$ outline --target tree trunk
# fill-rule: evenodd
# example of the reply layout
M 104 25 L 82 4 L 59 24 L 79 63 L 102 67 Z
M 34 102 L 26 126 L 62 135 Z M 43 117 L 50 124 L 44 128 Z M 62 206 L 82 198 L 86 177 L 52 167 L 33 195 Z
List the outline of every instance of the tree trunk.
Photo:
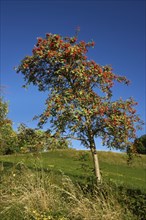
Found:
M 93 142 L 91 146 L 90 147 L 92 154 L 94 166 L 94 168 L 96 179 L 96 180 L 97 185 L 100 181 L 101 183 L 101 178 L 99 164 L 98 155 L 96 149 L 94 139 Z

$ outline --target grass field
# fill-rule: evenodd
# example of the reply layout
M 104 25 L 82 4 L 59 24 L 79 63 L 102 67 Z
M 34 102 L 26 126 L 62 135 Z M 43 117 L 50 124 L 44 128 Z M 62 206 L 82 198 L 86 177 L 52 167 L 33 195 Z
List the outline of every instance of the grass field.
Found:
M 79 151 L 70 149 L 68 150 L 60 150 L 52 151 L 35 155 L 33 154 L 16 155 L 4 156 L 0 156 L 1 165 L 4 170 L 11 168 L 14 165 L 18 163 L 23 163 L 27 166 L 35 169 L 42 168 L 46 171 L 50 171 L 51 170 L 56 173 L 61 172 L 68 176 L 72 179 L 78 181 L 85 181 L 91 177 L 93 172 L 92 173 L 93 168 L 92 159 L 89 151 Z M 103 179 L 109 180 L 119 185 L 123 185 L 132 188 L 139 189 L 146 192 L 146 156 L 142 155 L 138 157 L 134 157 L 131 165 L 127 165 L 127 155 L 123 153 L 105 152 L 98 152 L 99 156 L 99 161 L 102 175 Z

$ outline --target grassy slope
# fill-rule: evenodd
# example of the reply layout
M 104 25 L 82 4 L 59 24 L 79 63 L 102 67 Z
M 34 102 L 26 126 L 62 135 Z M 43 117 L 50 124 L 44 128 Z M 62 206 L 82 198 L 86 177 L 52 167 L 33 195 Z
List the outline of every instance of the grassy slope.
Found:
M 22 155 L 0 156 L 0 160 L 4 167 L 4 169 L 11 167 L 15 164 L 22 162 L 28 166 L 32 168 L 39 168 L 37 167 L 43 168 L 47 171 L 52 170 L 55 172 L 60 172 L 60 171 L 69 176 L 75 180 L 80 181 L 87 177 L 91 176 L 92 163 L 92 159 L 90 153 L 86 151 L 66 150 L 58 150 L 56 151 L 52 151 L 44 153 L 37 155 L 28 154 Z M 125 185 L 130 188 L 136 188 L 146 192 L 146 156 L 135 157 L 133 162 L 129 167 L 127 164 L 127 158 L 126 154 L 122 154 L 110 152 L 99 152 L 99 160 L 102 174 L 103 178 L 109 179 L 118 184 L 119 185 Z M 85 160 L 78 160 L 86 153 Z

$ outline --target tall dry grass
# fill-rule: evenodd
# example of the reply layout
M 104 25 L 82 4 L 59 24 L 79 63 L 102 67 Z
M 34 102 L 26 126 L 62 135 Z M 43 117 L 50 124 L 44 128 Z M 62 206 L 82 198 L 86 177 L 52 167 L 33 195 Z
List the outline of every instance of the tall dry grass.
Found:
M 1 179 L 1 187 L 0 192 L 1 196 L 0 215 L 0 219 L 5 220 L 19 220 L 23 219 L 28 220 L 64 220 L 130 220 L 135 218 L 131 214 L 126 207 L 122 207 L 119 203 L 110 187 L 96 187 L 93 192 L 88 192 L 73 183 L 69 177 L 62 175 L 58 176 L 51 173 L 45 173 L 42 169 L 42 171 L 31 170 L 26 167 L 22 164 L 18 164 L 18 165 L 8 172 L 7 173 L 3 172 Z

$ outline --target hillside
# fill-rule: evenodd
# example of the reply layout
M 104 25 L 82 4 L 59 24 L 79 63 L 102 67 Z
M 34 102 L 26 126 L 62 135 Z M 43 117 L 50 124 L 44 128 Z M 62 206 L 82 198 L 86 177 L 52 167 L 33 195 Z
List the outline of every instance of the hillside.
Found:
M 129 166 L 127 163 L 127 158 L 126 154 L 109 152 L 98 152 L 103 182 L 97 186 L 94 185 L 94 179 L 91 153 L 87 151 L 79 151 L 70 149 L 68 150 L 61 150 L 51 151 L 46 153 L 0 156 L 0 161 L 1 185 L 0 192 L 1 196 L 0 207 L 0 219 L 7 220 L 98 220 L 132 220 L 145 220 L 146 206 L 146 156 L 135 157 L 133 161 Z
M 9 156 L 0 156 L 1 165 L 4 169 L 8 169 L 14 165 L 12 164 L 23 163 L 32 168 L 42 168 L 47 171 L 51 170 L 57 173 L 61 172 L 73 179 L 77 181 L 86 181 L 87 179 L 91 179 L 92 175 L 93 166 L 92 165 L 92 159 L 89 151 L 79 151 L 70 149 L 68 150 L 59 150 L 38 154 L 11 155 Z M 129 166 L 127 163 L 127 155 L 123 153 L 105 152 L 98 152 L 101 171 L 103 179 L 109 180 L 119 185 L 124 185 L 131 188 L 140 189 L 143 191 L 146 191 L 146 156 L 142 155 L 134 157 L 132 162 Z

